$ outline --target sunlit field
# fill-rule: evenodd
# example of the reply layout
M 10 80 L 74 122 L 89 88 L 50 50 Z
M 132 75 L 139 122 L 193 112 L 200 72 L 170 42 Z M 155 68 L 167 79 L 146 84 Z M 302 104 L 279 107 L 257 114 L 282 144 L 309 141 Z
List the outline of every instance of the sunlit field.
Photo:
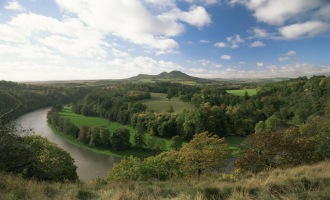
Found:
M 246 91 L 247 91 L 249 96 L 255 95 L 257 93 L 256 89 L 244 89 L 240 90 L 228 90 L 225 92 L 240 96 L 244 96 Z

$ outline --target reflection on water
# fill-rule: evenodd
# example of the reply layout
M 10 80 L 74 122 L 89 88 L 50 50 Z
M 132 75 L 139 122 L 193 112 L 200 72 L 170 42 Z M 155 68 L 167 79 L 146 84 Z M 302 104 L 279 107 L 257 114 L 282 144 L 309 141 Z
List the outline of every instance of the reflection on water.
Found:
M 50 141 L 54 142 L 64 149 L 69 152 L 74 159 L 77 167 L 77 172 L 80 178 L 86 182 L 98 176 L 103 178 L 107 176 L 107 171 L 112 168 L 114 163 L 120 163 L 120 158 L 105 155 L 93 152 L 89 150 L 78 147 L 63 140 L 52 132 L 47 123 L 46 115 L 48 110 L 50 110 L 50 107 L 48 107 L 31 112 L 26 114 L 15 120 L 16 123 L 21 125 L 24 129 L 33 128 L 34 134 L 44 136 L 42 137 L 47 137 Z

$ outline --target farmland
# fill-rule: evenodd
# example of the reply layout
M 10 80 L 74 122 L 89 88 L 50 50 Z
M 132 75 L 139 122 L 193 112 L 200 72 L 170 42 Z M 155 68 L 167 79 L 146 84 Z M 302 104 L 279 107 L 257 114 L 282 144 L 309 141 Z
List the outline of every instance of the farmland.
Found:
M 176 114 L 181 113 L 184 108 L 192 109 L 195 107 L 191 104 L 192 103 L 180 101 L 178 97 L 172 97 L 171 100 L 169 100 L 165 97 L 167 96 L 166 94 L 158 93 L 149 93 L 151 94 L 151 98 L 149 99 L 145 99 L 138 101 L 137 102 L 146 104 L 150 110 L 154 110 L 154 111 L 159 113 L 161 112 L 165 112 L 165 110 L 170 106 L 168 105 L 172 105 L 175 111 Z
M 240 96 L 244 96 L 245 95 L 245 91 L 247 91 L 249 96 L 255 95 L 257 93 L 256 89 L 243 89 L 239 90 L 228 90 L 225 92 Z

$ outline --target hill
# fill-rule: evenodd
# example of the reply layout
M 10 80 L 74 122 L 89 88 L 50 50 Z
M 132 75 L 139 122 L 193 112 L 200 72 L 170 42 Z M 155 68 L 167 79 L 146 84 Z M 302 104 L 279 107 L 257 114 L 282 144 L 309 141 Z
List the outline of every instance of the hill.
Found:
M 159 181 L 139 181 L 107 182 L 101 179 L 97 178 L 87 184 L 81 183 L 58 183 L 38 182 L 34 180 L 27 180 L 19 176 L 0 174 L 0 199 L 12 200 L 21 199 L 115 199 L 191 199 L 198 199 L 202 200 L 211 199 L 312 199 L 314 200 L 329 199 L 330 193 L 330 166 L 328 160 L 314 165 L 304 166 L 284 170 L 278 169 L 257 174 L 247 174 L 241 177 L 234 177 L 224 176 L 221 179 L 217 178 L 203 177 L 199 179 Z
M 192 81 L 201 80 L 203 79 L 191 76 L 190 76 L 180 71 L 172 70 L 174 71 L 168 72 L 163 72 L 157 75 L 154 75 L 140 74 L 136 76 L 134 76 L 128 79 L 129 80 L 136 80 L 147 79 L 151 79 L 155 81 L 157 80 L 162 81 L 162 80 L 167 81 L 175 80 L 176 81 Z

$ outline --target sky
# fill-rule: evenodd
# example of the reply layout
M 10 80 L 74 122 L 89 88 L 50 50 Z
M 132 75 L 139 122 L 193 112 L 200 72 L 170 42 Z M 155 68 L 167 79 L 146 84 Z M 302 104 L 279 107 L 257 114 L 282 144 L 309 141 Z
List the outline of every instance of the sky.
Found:
M 109 79 L 121 79 L 143 74 L 155 75 L 165 71 L 179 70 L 192 76 L 206 78 L 260 78 L 312 76 L 317 75 L 330 75 L 330 0 L 92 0 L 0 0 L 0 80 L 15 81 L 74 80 Z

